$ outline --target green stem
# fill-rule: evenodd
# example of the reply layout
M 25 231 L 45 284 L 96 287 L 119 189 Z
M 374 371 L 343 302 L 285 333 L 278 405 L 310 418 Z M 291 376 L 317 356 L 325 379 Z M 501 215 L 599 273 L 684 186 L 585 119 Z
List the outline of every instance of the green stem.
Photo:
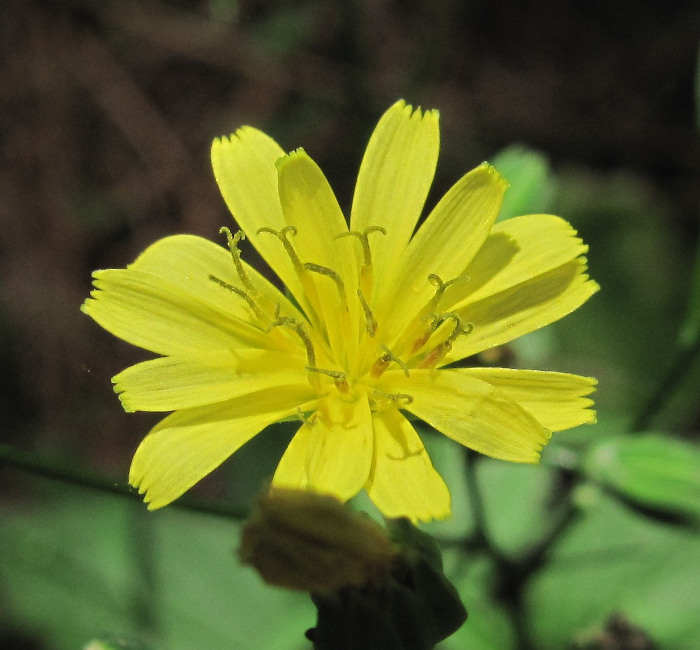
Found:
M 692 345 L 678 350 L 672 364 L 656 387 L 651 396 L 633 422 L 633 431 L 642 431 L 648 428 L 655 416 L 659 413 L 681 383 L 685 376 L 692 367 L 700 349 L 700 340 L 696 340 Z
M 565 467 L 561 468 L 562 475 L 566 480 L 566 509 L 561 512 L 553 525 L 541 539 L 520 558 L 512 559 L 502 552 L 490 539 L 480 488 L 475 470 L 480 457 L 478 453 L 467 450 L 465 454 L 469 500 L 475 525 L 474 533 L 461 546 L 466 551 L 485 551 L 495 563 L 497 580 L 494 596 L 508 611 L 514 624 L 520 650 L 532 650 L 533 646 L 529 637 L 524 605 L 525 589 L 530 579 L 546 562 L 552 547 L 570 528 L 579 519 L 580 513 L 569 497 L 577 479 L 577 473 Z
M 488 534 L 488 526 L 486 521 L 480 489 L 476 475 L 476 465 L 478 461 L 479 454 L 466 448 L 465 453 L 465 462 L 467 490 L 470 507 L 474 521 L 475 529 L 469 540 L 469 546 L 472 548 L 480 548 L 493 551 Z
M 33 453 L 22 451 L 0 442 L 0 466 L 5 466 L 45 478 L 75 485 L 83 488 L 141 501 L 142 496 L 128 485 L 116 482 L 83 470 L 67 467 L 54 461 L 42 458 Z M 217 516 L 228 519 L 241 520 L 246 518 L 250 512 L 244 507 L 232 507 L 184 497 L 171 504 L 174 507 L 189 511 Z

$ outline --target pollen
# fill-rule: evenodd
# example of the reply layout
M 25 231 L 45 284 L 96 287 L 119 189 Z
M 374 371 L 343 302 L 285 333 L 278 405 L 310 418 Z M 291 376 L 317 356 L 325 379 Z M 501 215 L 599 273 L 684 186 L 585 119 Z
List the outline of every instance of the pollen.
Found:
M 382 344 L 380 346 L 384 353 L 372 365 L 370 372 L 370 376 L 374 379 L 378 379 L 389 366 L 391 362 L 397 363 L 401 368 L 407 378 L 410 377 L 410 372 L 406 364 L 392 353 L 386 345 Z
M 437 331 L 443 323 L 450 319 L 454 321 L 455 325 L 448 337 L 436 345 L 418 362 L 417 367 L 423 369 L 433 368 L 445 355 L 451 351 L 454 341 L 461 335 L 468 335 L 473 329 L 472 323 L 463 324 L 461 318 L 454 312 L 444 314 L 436 315 L 431 319 L 430 330 Z

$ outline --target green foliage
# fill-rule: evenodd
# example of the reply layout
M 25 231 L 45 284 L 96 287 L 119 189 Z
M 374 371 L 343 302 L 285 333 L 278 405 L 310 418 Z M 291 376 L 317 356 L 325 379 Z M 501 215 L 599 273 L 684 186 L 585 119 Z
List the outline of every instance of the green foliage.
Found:
M 517 636 L 512 618 L 501 603 L 496 600 L 493 594 L 495 585 L 495 570 L 494 563 L 484 556 L 474 557 L 466 557 L 462 554 L 453 553 L 454 565 L 452 579 L 468 609 L 469 617 L 467 621 L 451 638 L 438 647 L 442 650 L 517 650 Z
M 239 531 L 238 524 L 210 516 L 185 513 L 172 509 L 155 513 L 147 512 L 140 503 L 97 494 L 52 482 L 42 482 L 44 492 L 40 505 L 18 510 L 6 506 L 0 515 L 0 582 L 6 602 L 0 622 L 4 628 L 34 628 L 46 641 L 48 650 L 76 650 L 98 637 L 138 649 L 140 643 L 150 650 L 235 647 L 289 650 L 304 648 L 303 633 L 316 620 L 311 604 L 305 596 L 267 588 L 253 571 L 240 566 L 235 557 Z
M 556 650 L 601 628 L 612 615 L 620 614 L 647 633 L 659 648 L 675 650 L 693 650 L 700 645 L 700 620 L 697 615 L 697 586 L 700 581 L 700 538 L 693 532 L 662 525 L 640 516 L 614 500 L 601 494 L 589 494 L 588 505 L 582 518 L 554 548 L 551 559 L 532 581 L 526 594 L 527 619 L 535 647 L 539 650 Z
M 496 155 L 492 162 L 494 166 L 508 181 L 510 185 L 506 193 L 498 220 L 503 220 L 515 216 L 533 213 L 546 213 L 550 211 L 555 189 L 555 181 L 550 169 L 547 158 L 540 152 L 518 145 L 513 145 L 503 150 Z
M 700 521 L 700 450 L 697 446 L 671 438 L 667 435 L 649 433 L 641 435 L 631 435 L 602 440 L 589 449 L 583 461 L 582 469 L 584 474 L 602 486 L 641 507 L 656 511 L 661 515 L 665 513 L 687 515 L 696 521 Z

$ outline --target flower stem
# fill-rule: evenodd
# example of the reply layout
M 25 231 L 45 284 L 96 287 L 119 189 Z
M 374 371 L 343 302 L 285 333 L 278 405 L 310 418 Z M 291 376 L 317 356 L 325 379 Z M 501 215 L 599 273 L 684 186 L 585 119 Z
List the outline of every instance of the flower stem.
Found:
M 695 362 L 700 351 L 700 338 L 691 346 L 679 349 L 676 353 L 673 362 L 636 418 L 633 423 L 633 431 L 642 431 L 648 428 L 657 414 L 661 411 L 664 405 L 671 397 Z
M 4 466 L 52 480 L 75 485 L 80 487 L 113 495 L 130 498 L 136 500 L 141 500 L 141 495 L 128 485 L 111 480 L 83 470 L 65 466 L 55 461 L 43 458 L 33 453 L 19 450 L 8 445 L 0 443 L 0 467 Z M 218 516 L 226 519 L 241 520 L 246 518 L 249 512 L 247 507 L 233 507 L 184 497 L 173 503 L 173 507 L 194 512 Z

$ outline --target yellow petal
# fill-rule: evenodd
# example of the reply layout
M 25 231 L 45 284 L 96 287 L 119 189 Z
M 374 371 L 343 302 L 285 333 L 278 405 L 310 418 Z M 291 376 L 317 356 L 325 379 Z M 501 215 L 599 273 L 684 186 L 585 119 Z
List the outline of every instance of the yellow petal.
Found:
M 384 516 L 393 518 L 407 517 L 413 520 L 429 521 L 433 519 L 443 519 L 450 516 L 450 493 L 443 480 L 433 467 L 425 447 L 411 424 L 395 409 L 387 409 L 373 413 L 374 441 L 374 456 L 370 476 L 366 486 L 368 495 Z
M 150 509 L 157 509 L 170 503 L 212 471 L 244 444 L 268 425 L 292 414 L 300 407 L 305 408 L 306 391 L 292 388 L 283 391 L 276 389 L 259 392 L 220 404 L 179 411 L 165 418 L 147 435 L 136 451 L 130 468 L 129 483 L 143 493 Z
M 195 357 L 166 357 L 143 362 L 126 369 L 113 378 L 116 390 L 126 411 L 171 411 L 217 403 L 265 389 L 277 387 L 282 391 L 290 387 L 307 388 L 309 400 L 314 395 L 304 370 L 306 360 L 302 352 L 296 356 L 273 351 L 244 349 L 239 351 L 227 350 L 200 353 Z
M 217 306 L 225 312 L 250 321 L 255 319 L 243 298 L 223 288 L 216 282 L 212 280 L 212 276 L 240 289 L 245 289 L 237 273 L 229 250 L 206 239 L 191 235 L 174 235 L 160 240 L 147 248 L 128 268 L 157 276 L 179 287 L 203 301 Z M 286 315 L 299 318 L 300 314 L 286 296 L 282 293 L 261 274 L 241 259 L 245 273 L 255 289 L 257 302 L 274 312 L 274 305 L 278 304 L 282 306 Z
M 487 164 L 483 164 L 464 176 L 447 192 L 411 240 L 403 255 L 399 272 L 394 275 L 394 282 L 385 292 L 380 289 L 379 295 L 387 298 L 382 302 L 386 304 L 389 334 L 390 339 L 397 325 L 410 322 L 435 294 L 435 288 L 427 278 L 432 274 L 436 274 L 446 282 L 462 274 L 484 243 L 499 212 L 507 184 L 494 168 Z
M 213 171 L 221 193 L 233 216 L 248 238 L 293 294 L 298 297 L 302 295 L 298 279 L 290 259 L 279 240 L 268 233 L 257 234 L 258 228 L 267 227 L 280 232 L 286 224 L 279 201 L 277 171 L 274 163 L 286 153 L 272 138 L 252 127 L 242 127 L 229 137 L 214 140 L 211 152 Z
M 278 160 L 276 164 L 278 176 L 280 202 L 286 223 L 295 227 L 298 231 L 293 240 L 294 246 L 302 261 L 311 262 L 338 269 L 345 279 L 356 273 L 356 263 L 349 261 L 355 259 L 355 250 L 350 241 L 344 238 L 336 239 L 338 235 L 349 230 L 334 193 L 322 171 L 303 149 L 299 149 Z
M 309 485 L 307 466 L 307 458 L 312 425 L 304 423 L 298 430 L 290 442 L 277 467 L 271 483 L 275 487 L 299 490 L 306 490 Z
M 356 243 L 348 237 L 337 238 L 339 234 L 347 233 L 348 228 L 335 196 L 320 167 L 300 148 L 276 162 L 279 178 L 279 196 L 286 222 L 298 230 L 293 242 L 294 247 L 302 262 L 318 265 L 337 273 L 340 283 L 320 272 L 308 272 L 307 281 L 313 283 L 313 292 L 307 290 L 304 298 L 310 301 L 314 312 L 320 316 L 323 326 L 327 329 L 332 348 L 340 351 L 350 343 L 349 331 L 343 325 L 348 318 L 356 318 L 358 302 L 356 296 L 358 272 Z M 351 308 L 354 316 L 348 314 Z
M 270 346 L 272 337 L 235 316 L 241 311 L 240 299 L 221 288 L 221 304 L 212 304 L 186 291 L 183 287 L 150 274 L 129 269 L 96 271 L 93 275 L 95 288 L 81 309 L 108 331 L 132 344 L 163 355 L 189 355 L 198 351 L 233 348 L 244 346 L 263 348 Z
M 476 378 L 451 370 L 411 370 L 410 379 L 396 371 L 386 372 L 378 384 L 378 388 L 384 392 L 410 395 L 414 400 L 403 407 L 442 433 L 465 446 L 492 457 L 509 461 L 536 463 L 539 459 L 540 451 L 551 435 L 531 414 L 493 386 Z
M 355 402 L 345 402 L 338 396 L 332 394 L 321 403 L 315 416 L 311 416 L 310 423 L 301 427 L 286 450 L 273 479 L 273 486 L 312 490 L 333 495 L 344 501 L 356 495 L 365 486 L 371 467 L 373 449 L 372 419 L 367 398 L 363 396 Z
M 568 222 L 553 215 L 538 214 L 512 218 L 495 224 L 490 235 L 473 261 L 465 271 L 468 280 L 455 286 L 445 293 L 444 311 L 458 308 L 463 299 L 473 302 L 520 284 L 569 262 L 586 253 L 588 248 L 582 241 Z
M 471 333 L 457 337 L 450 352 L 440 363 L 446 365 L 470 355 L 513 340 L 558 320 L 576 309 L 598 291 L 599 286 L 585 274 L 585 260 L 578 258 L 553 270 L 514 286 L 504 291 L 472 303 L 467 299 L 456 312 L 466 322 L 473 326 Z
M 459 368 L 455 372 L 486 381 L 530 413 L 544 426 L 551 431 L 560 431 L 596 421 L 595 411 L 590 408 L 594 401 L 586 397 L 595 390 L 597 381 L 593 378 L 565 373 L 501 368 Z
M 401 254 L 412 235 L 422 210 L 433 178 L 439 151 L 439 117 L 437 111 L 413 111 L 411 106 L 399 100 L 381 118 L 371 137 L 361 164 L 354 196 L 351 217 L 351 229 L 360 232 L 371 226 L 380 226 L 386 229 L 386 235 L 374 235 L 371 245 L 374 267 L 375 286 L 383 286 L 386 280 L 395 272 Z

